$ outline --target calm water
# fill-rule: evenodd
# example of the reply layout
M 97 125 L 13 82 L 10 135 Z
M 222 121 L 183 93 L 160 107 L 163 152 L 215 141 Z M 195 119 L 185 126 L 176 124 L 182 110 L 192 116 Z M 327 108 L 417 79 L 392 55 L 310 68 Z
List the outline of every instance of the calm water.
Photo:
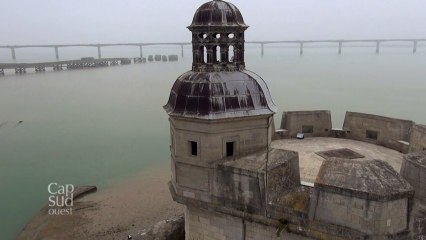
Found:
M 145 170 L 156 164 L 169 164 L 169 137 L 167 116 L 162 109 L 167 100 L 171 86 L 178 75 L 189 69 L 191 62 L 189 49 L 186 49 L 184 59 L 178 63 L 155 63 L 73 71 L 49 72 L 39 74 L 31 73 L 17 77 L 12 73 L 0 79 L 0 239 L 13 239 L 29 218 L 47 203 L 47 185 L 52 182 L 95 185 L 106 187 L 131 175 Z M 274 100 L 280 111 L 295 110 L 332 109 L 334 127 L 341 127 L 346 110 L 373 113 L 414 120 L 426 124 L 425 99 L 426 85 L 426 48 L 421 48 L 415 56 L 410 49 L 383 49 L 380 55 L 374 54 L 374 49 L 344 49 L 344 55 L 338 56 L 335 49 L 305 49 L 305 56 L 299 57 L 297 49 L 267 48 L 265 57 L 261 58 L 259 49 L 247 48 L 247 67 L 261 75 L 268 84 Z M 55 54 L 41 50 L 17 52 L 18 57 L 26 61 L 33 61 L 32 55 L 48 61 Z M 138 56 L 138 49 L 127 48 L 104 51 L 104 56 Z M 63 58 L 69 59 L 97 55 L 96 50 L 84 50 L 61 52 Z M 144 53 L 180 54 L 180 49 L 170 48 L 166 49 L 146 49 Z M 8 61 L 9 51 L 1 51 L 0 61 Z

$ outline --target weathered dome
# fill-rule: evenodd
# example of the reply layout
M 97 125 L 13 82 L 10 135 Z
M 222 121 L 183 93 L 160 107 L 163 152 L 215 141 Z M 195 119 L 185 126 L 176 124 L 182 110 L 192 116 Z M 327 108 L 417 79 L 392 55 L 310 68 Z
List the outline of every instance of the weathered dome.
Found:
M 199 72 L 189 71 L 180 76 L 175 82 L 170 94 L 169 101 L 164 107 L 167 113 L 172 116 L 178 116 L 202 119 L 216 119 L 251 116 L 275 114 L 276 108 L 273 102 L 268 88 L 263 79 L 254 73 L 246 70 L 242 71 L 218 72 Z
M 241 13 L 236 6 L 230 3 L 224 1 L 218 0 L 214 0 L 204 4 L 200 7 L 199 7 L 194 16 L 193 21 L 190 27 L 217 26 L 228 26 L 243 27 L 247 27 L 245 24 Z

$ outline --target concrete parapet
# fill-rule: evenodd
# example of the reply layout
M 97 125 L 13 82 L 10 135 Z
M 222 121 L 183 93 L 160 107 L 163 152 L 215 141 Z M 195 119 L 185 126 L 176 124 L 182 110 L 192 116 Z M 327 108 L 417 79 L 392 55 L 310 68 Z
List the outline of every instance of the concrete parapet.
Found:
M 422 151 L 424 152 L 413 153 L 405 155 L 402 163 L 400 172 L 403 177 L 411 184 L 415 191 L 415 197 L 420 200 L 426 202 L 426 151 Z
M 414 125 L 411 132 L 410 141 L 409 152 L 414 152 L 425 151 L 426 149 L 426 125 L 421 125 L 418 124 Z
M 343 128 L 347 133 L 347 138 L 371 143 L 384 146 L 404 153 L 408 153 L 408 143 L 410 140 L 410 132 L 415 122 L 408 120 L 404 120 L 391 118 L 369 114 L 351 112 L 347 112 L 345 118 Z
M 330 130 L 332 129 L 331 112 L 327 110 L 320 110 L 316 111 L 298 111 L 284 112 L 282 117 L 281 128 L 288 130 L 288 135 L 295 138 L 298 133 L 303 133 L 307 137 L 328 137 L 330 134 Z

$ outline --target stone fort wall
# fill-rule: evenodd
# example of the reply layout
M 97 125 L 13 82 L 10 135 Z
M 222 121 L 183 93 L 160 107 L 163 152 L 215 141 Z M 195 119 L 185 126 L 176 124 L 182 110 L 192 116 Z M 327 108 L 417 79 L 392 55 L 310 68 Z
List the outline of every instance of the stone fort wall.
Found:
M 305 137 L 335 137 L 351 139 L 379 145 L 404 153 L 421 151 L 426 150 L 426 125 L 419 125 L 412 121 L 356 112 L 347 112 L 342 129 L 332 128 L 331 111 L 322 110 L 320 111 L 302 111 L 284 112 L 282 117 L 281 128 L 275 131 L 274 139 L 289 138 L 295 138 L 298 133 L 303 133 Z
M 241 218 L 213 211 L 206 210 L 189 206 L 185 207 L 185 226 L 186 240 L 251 240 L 267 239 L 270 240 L 301 240 L 306 238 L 301 236 L 282 231 L 278 237 L 276 233 L 277 229 L 273 227 L 254 222 L 246 221 Z
M 426 125 L 421 125 L 415 124 L 412 129 L 409 142 L 410 142 L 409 152 L 414 152 L 425 151 L 426 149 Z

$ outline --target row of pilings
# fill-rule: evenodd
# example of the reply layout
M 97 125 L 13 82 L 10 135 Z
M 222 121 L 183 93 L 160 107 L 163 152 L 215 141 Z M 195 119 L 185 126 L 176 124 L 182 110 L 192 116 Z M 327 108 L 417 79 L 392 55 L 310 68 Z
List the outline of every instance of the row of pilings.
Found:
M 132 59 L 134 64 L 147 63 L 147 58 L 143 57 L 138 57 L 133 59 L 127 58 L 98 59 L 87 59 L 68 61 L 55 62 L 30 64 L 23 63 L 21 64 L 0 64 L 0 75 L 5 75 L 5 69 L 14 69 L 16 74 L 25 74 L 27 71 L 27 69 L 34 68 L 35 72 L 45 72 L 47 68 L 51 68 L 55 71 L 60 71 L 66 69 L 70 70 L 92 68 L 104 67 L 120 65 L 125 65 L 132 64 Z M 178 61 L 178 55 L 150 55 L 148 58 L 148 62 L 159 61 L 165 62 L 169 61 L 171 62 Z
M 169 61 L 171 62 L 178 61 L 178 55 L 149 55 L 148 57 L 148 61 L 150 62 L 154 62 L 154 61 L 158 62 L 160 61 L 165 62 Z

